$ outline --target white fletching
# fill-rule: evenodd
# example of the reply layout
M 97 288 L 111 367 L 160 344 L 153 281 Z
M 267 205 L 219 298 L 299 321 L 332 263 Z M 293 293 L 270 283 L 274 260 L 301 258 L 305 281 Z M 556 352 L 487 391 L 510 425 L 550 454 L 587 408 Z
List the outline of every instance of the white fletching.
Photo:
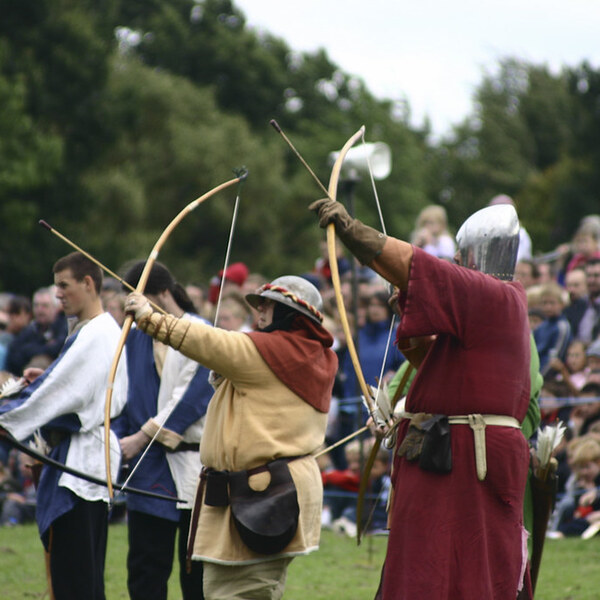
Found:
M 33 433 L 33 439 L 29 443 L 29 447 L 34 450 L 43 455 L 49 455 L 50 448 L 42 436 L 39 429 Z
M 549 425 L 539 429 L 538 431 L 536 455 L 539 461 L 541 468 L 546 468 L 548 465 L 553 452 L 560 443 L 564 435 L 566 428 L 560 420 L 555 426 Z
M 26 387 L 27 381 L 23 378 L 16 379 L 11 377 L 3 383 L 0 387 L 0 398 L 8 397 L 13 395 L 19 392 Z
M 372 415 L 375 421 L 377 426 L 386 426 L 392 416 L 392 411 L 389 396 L 387 384 L 378 388 L 371 386 L 370 387 L 372 395 L 375 399 L 375 405 L 376 409 L 374 415 Z M 363 395 L 363 403 L 369 410 L 369 407 L 367 403 Z

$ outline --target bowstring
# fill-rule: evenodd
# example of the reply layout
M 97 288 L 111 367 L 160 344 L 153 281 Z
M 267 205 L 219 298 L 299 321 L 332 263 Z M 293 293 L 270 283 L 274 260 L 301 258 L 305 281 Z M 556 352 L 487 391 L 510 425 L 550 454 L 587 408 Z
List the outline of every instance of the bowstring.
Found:
M 241 193 L 242 185 L 245 179 L 241 179 L 238 186 L 235 200 L 233 213 L 223 270 L 223 276 L 220 287 L 219 294 L 214 316 L 213 325 L 216 326 L 223 290 L 223 280 L 228 264 L 233 237 L 237 220 L 237 216 Z M 178 404 L 179 400 L 173 402 L 156 431 L 150 440 L 139 459 L 122 485 L 122 488 L 125 488 L 131 479 L 158 436 L 163 429 L 166 422 Z M 240 178 L 245 168 L 243 167 L 234 173 Z
M 383 378 L 388 355 L 391 343 L 391 340 L 395 324 L 396 315 L 393 313 L 392 317 L 389 330 L 382 364 L 378 381 L 377 391 L 375 397 L 375 402 L 377 405 L 379 394 L 382 389 L 383 383 Z
M 374 196 L 383 234 L 387 236 L 387 232 L 384 220 L 378 193 L 371 163 L 368 151 L 365 154 L 372 191 Z M 380 372 L 380 376 L 377 383 L 377 388 L 375 396 L 375 404 L 378 405 L 379 395 L 383 385 L 383 377 L 388 354 L 395 322 L 396 315 L 394 314 L 391 321 L 387 340 L 382 364 Z M 363 131 L 361 139 L 363 146 L 366 145 L 365 132 Z M 388 290 L 391 295 L 391 284 L 388 284 Z
M 130 481 L 153 444 L 164 427 L 164 425 L 170 416 L 177 405 L 178 405 L 179 401 L 177 400 L 172 403 L 172 405 L 165 416 L 151 439 L 142 453 L 140 457 L 122 485 L 122 489 L 118 493 L 124 494 L 123 488 L 126 488 Z M 118 494 L 116 495 L 118 498 Z
M 387 233 L 378 194 L 373 173 L 373 171 L 368 153 L 366 153 L 366 158 L 372 189 L 374 195 L 382 229 L 382 231 L 387 237 Z M 366 145 L 365 132 L 363 131 L 361 139 L 363 146 Z
M 213 325 L 216 326 L 218 321 L 219 312 L 223 294 L 224 287 L 224 283 L 229 262 L 232 243 L 235 229 L 237 221 L 237 217 L 241 193 L 241 185 L 239 185 L 235 200 L 229 236 L 226 251 L 220 287 L 213 321 Z

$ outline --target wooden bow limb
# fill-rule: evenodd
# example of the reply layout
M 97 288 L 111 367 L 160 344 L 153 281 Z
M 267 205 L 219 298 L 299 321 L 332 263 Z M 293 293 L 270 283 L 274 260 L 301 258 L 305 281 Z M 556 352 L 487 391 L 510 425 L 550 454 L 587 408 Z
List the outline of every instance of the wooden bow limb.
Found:
M 327 227 L 327 236 L 328 256 L 330 265 L 332 282 L 334 289 L 336 301 L 340 318 L 347 342 L 347 346 L 360 388 L 367 404 L 370 413 L 374 414 L 375 406 L 371 390 L 365 380 L 348 321 L 342 293 L 335 245 L 336 237 L 334 224 L 330 223 Z M 269 122 L 283 138 L 311 175 L 318 185 L 327 195 L 332 200 L 336 201 L 338 183 L 341 173 L 342 164 L 350 148 L 360 139 L 364 136 L 365 127 L 363 126 L 346 142 L 338 154 L 332 169 L 328 189 L 324 186 L 313 171 L 274 119 Z
M 346 339 L 347 346 L 360 388 L 372 416 L 376 408 L 370 387 L 366 384 L 350 328 L 343 298 L 337 260 L 335 227 L 334 223 L 328 223 L 326 231 L 329 263 L 338 311 Z M 365 128 L 363 125 L 354 135 L 350 137 L 340 151 L 333 166 L 328 187 L 328 197 L 336 201 L 338 184 L 344 159 L 351 147 L 364 135 Z
M 190 203 L 180 211 L 164 230 L 155 244 L 147 260 L 134 292 L 143 293 L 152 269 L 162 247 L 170 235 L 183 219 L 203 202 L 224 189 L 233 185 L 242 183 L 247 177 L 247 171 L 242 171 L 238 176 L 214 188 Z M 110 500 L 114 498 L 110 459 L 110 418 L 113 388 L 119 361 L 134 319 L 133 315 L 126 315 L 121 334 L 109 373 L 105 405 L 104 424 L 105 457 L 107 486 Z
M 123 484 L 123 488 L 131 481 L 134 475 L 160 434 L 170 416 L 179 404 L 179 400 L 171 405 L 171 407 L 164 416 L 161 422 L 138 460 L 133 468 L 129 473 Z M 237 219 L 237 214 L 241 196 L 241 185 L 240 183 L 236 196 L 232 218 L 232 222 L 227 247 L 225 261 L 223 268 L 223 274 L 227 271 L 231 247 Z M 213 325 L 217 326 L 218 315 L 223 293 L 224 286 L 220 286 L 220 289 L 213 321 Z M 246 169 L 242 167 L 238 172 L 242 173 Z
M 115 279 L 125 287 L 131 291 L 135 291 L 135 288 L 122 278 L 103 264 L 97 259 L 47 223 L 45 220 L 39 220 L 39 224 L 60 239 L 85 256 L 109 275 Z M 154 310 L 163 314 L 168 314 L 164 309 L 149 300 L 150 304 Z
M 362 535 L 367 526 L 362 527 L 362 516 L 365 497 L 368 486 L 371 471 L 382 442 L 382 438 L 376 438 L 366 463 L 362 472 L 357 501 L 356 515 L 357 535 L 357 545 L 360 545 Z M 395 392 L 391 402 L 391 407 L 393 411 L 398 401 L 401 397 L 414 368 L 411 363 L 409 364 Z
M 557 463 L 555 459 L 551 460 L 552 470 L 547 473 L 545 478 L 539 477 L 532 473 L 529 478 L 532 496 L 533 510 L 532 553 L 530 563 L 530 573 L 532 588 L 535 593 L 542 558 L 545 539 L 548 523 L 555 503 L 557 486 L 557 478 L 556 471 Z

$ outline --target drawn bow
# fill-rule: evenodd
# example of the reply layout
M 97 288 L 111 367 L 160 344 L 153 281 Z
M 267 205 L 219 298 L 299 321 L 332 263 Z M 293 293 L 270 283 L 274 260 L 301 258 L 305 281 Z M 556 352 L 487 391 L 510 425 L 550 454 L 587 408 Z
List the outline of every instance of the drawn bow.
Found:
M 376 415 L 377 407 L 370 388 L 366 383 L 350 329 L 342 293 L 335 245 L 336 237 L 334 224 L 330 223 L 327 227 L 327 243 L 332 282 L 334 289 L 338 310 L 347 342 L 347 346 L 362 394 L 372 417 Z M 308 171 L 321 189 L 325 191 L 330 199 L 337 200 L 337 188 L 344 160 L 349 150 L 359 139 L 364 137 L 365 127 L 363 126 L 349 138 L 338 154 L 331 172 L 328 189 L 325 188 L 313 171 L 280 128 L 276 121 L 272 120 L 271 124 L 274 128 L 284 139 Z M 362 474 L 359 495 L 357 505 L 357 540 L 359 545 L 362 531 L 362 515 L 364 500 L 370 474 L 381 440 L 377 438 Z M 412 366 L 405 374 L 392 403 L 393 408 L 412 371 Z M 384 232 L 385 228 L 374 184 L 373 177 L 371 177 Z
M 186 216 L 206 200 L 221 191 L 235 184 L 241 184 L 247 177 L 247 171 L 242 169 L 235 178 L 220 184 L 185 206 L 168 225 L 158 239 L 151 251 L 136 287 L 135 292 L 143 293 L 152 269 L 162 247 L 172 232 Z M 114 497 L 111 469 L 110 452 L 110 420 L 113 388 L 119 362 L 126 341 L 134 319 L 133 315 L 127 315 L 123 324 L 121 335 L 109 373 L 106 396 L 104 422 L 105 463 L 106 467 L 106 484 L 111 502 Z
M 374 414 L 376 409 L 371 390 L 366 383 L 355 346 L 349 324 L 341 290 L 341 286 L 335 244 L 336 236 L 334 223 L 330 223 L 327 227 L 327 243 L 332 282 L 334 289 L 336 301 L 347 343 L 348 350 L 357 379 L 370 413 Z M 282 130 L 277 121 L 273 119 L 269 122 L 282 137 L 318 185 L 327 195 L 331 200 L 336 201 L 337 189 L 343 163 L 346 156 L 351 147 L 364 136 L 365 129 L 364 125 L 354 134 L 347 141 L 339 152 L 333 165 L 328 188 L 325 187 L 305 160 Z
M 341 322 L 346 337 L 347 347 L 359 385 L 371 415 L 375 413 L 376 408 L 370 387 L 366 384 L 350 328 L 343 298 L 337 260 L 335 227 L 334 223 L 329 223 L 326 230 L 328 255 L 332 281 Z M 349 138 L 340 151 L 333 166 L 328 187 L 328 195 L 330 199 L 337 200 L 337 189 L 343 162 L 350 148 L 364 135 L 365 127 L 363 126 Z

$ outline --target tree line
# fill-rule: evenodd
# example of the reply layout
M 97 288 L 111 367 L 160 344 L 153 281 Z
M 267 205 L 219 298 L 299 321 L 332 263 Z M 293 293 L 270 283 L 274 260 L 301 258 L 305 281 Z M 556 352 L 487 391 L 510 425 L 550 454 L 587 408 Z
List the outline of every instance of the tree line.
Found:
M 0 22 L 0 132 L 0 289 L 26 293 L 47 282 L 52 261 L 69 249 L 37 225 L 42 218 L 114 269 L 127 260 L 146 256 L 163 228 L 184 206 L 214 186 L 233 177 L 233 169 L 246 166 L 250 174 L 242 189 L 232 256 L 268 277 L 310 269 L 317 255 L 320 232 L 306 206 L 321 193 L 297 159 L 268 124 L 275 118 L 325 184 L 329 176 L 328 156 L 364 123 L 368 141 L 384 141 L 392 148 L 393 166 L 390 176 L 377 184 L 388 233 L 408 237 L 420 208 L 431 203 L 443 204 L 455 226 L 495 194 L 506 193 L 516 198 L 521 219 L 533 237 L 536 251 L 548 250 L 571 236 L 581 216 L 598 211 L 600 135 L 600 72 L 586 63 L 553 74 L 548 67 L 505 58 L 496 72 L 484 75 L 475 93 L 473 112 L 443 140 L 433 140 L 427 122 L 417 128 L 409 123 L 410 106 L 374 97 L 362 80 L 340 69 L 322 50 L 313 53 L 297 52 L 282 39 L 248 28 L 244 14 L 230 0 L 4 0 Z M 222 265 L 236 192 L 229 190 L 205 202 L 170 238 L 161 256 L 182 281 L 207 281 Z M 370 225 L 379 225 L 369 180 L 357 183 L 355 213 Z

